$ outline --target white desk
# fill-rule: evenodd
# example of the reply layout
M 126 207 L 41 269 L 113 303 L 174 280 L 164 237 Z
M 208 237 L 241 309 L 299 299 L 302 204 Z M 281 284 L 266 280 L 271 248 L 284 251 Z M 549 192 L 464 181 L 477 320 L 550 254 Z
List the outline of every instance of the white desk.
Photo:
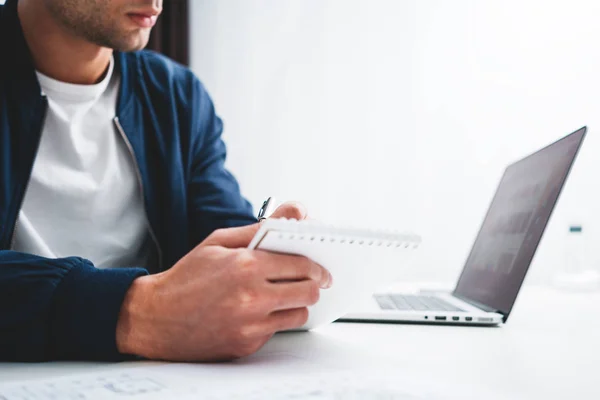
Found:
M 498 328 L 410 325 L 392 325 L 336 323 L 309 334 L 299 333 L 276 335 L 263 351 L 290 346 L 304 346 L 315 351 L 330 342 L 342 350 L 334 354 L 344 358 L 344 364 L 350 366 L 354 363 L 364 363 L 364 351 L 390 362 L 390 369 L 399 376 L 408 374 L 430 379 L 433 384 L 438 376 L 464 383 L 471 380 L 488 389 L 509 398 L 517 397 L 529 399 L 600 399 L 600 293 L 582 294 L 562 292 L 541 288 L 525 287 L 507 324 Z M 68 374 L 131 367 L 131 364 L 77 363 L 12 364 L 0 362 L 0 382 L 21 379 L 61 376 Z M 379 362 L 374 361 L 373 368 L 383 368 Z M 149 363 L 136 363 L 143 366 Z

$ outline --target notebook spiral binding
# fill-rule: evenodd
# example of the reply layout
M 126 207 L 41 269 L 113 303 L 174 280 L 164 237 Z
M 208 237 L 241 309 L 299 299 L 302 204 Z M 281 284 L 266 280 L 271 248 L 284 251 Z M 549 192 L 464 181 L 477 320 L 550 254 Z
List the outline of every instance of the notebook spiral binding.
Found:
M 345 244 L 350 245 L 354 245 L 374 247 L 389 247 L 409 249 L 415 249 L 419 247 L 419 243 L 406 241 L 395 241 L 387 240 L 383 241 L 365 240 L 361 240 L 346 238 L 340 238 L 328 236 L 316 236 L 312 235 L 308 237 L 304 235 L 286 234 L 281 233 L 277 235 L 279 239 L 300 240 L 304 240 L 317 243 L 321 242 L 336 243 L 341 245 Z
M 294 219 L 278 219 L 269 221 L 270 229 L 276 232 L 281 231 L 277 234 L 279 239 L 298 240 L 316 243 L 329 243 L 343 245 L 353 245 L 373 247 L 380 247 L 400 249 L 417 249 L 421 241 L 420 237 L 411 234 L 407 234 L 390 231 L 384 231 L 368 230 L 352 228 L 339 228 L 312 221 L 298 221 Z M 328 231 L 327 235 L 322 233 L 324 229 Z

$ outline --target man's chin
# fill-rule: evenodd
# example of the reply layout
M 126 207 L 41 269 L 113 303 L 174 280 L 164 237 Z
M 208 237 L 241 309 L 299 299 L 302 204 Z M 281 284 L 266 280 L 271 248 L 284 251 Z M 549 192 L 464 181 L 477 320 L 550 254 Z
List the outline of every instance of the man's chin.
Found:
M 149 36 L 150 30 L 147 30 L 147 32 L 140 32 L 130 36 L 125 39 L 121 38 L 121 39 L 117 41 L 111 46 L 114 50 L 122 52 L 129 52 L 138 51 L 144 49 L 147 45 L 149 40 Z

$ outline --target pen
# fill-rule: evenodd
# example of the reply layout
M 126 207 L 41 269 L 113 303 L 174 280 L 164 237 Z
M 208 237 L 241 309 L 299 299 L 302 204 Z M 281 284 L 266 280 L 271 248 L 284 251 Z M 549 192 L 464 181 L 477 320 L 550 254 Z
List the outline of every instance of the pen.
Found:
M 275 204 L 275 200 L 274 197 L 268 197 L 263 203 L 258 213 L 257 217 L 259 222 L 269 217 L 271 214 L 273 210 L 272 210 Z

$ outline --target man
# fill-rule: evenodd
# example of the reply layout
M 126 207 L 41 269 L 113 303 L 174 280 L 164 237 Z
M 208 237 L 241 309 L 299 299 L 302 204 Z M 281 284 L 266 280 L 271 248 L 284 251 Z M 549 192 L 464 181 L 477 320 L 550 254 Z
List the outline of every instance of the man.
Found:
M 319 288 L 331 285 L 330 273 L 306 259 L 245 249 L 259 226 L 233 177 L 224 168 L 225 148 L 221 138 L 222 125 L 204 88 L 190 71 L 154 53 L 141 51 L 162 8 L 160 0 L 8 0 L 0 12 L 0 361 L 28 361 L 62 359 L 94 359 L 117 360 L 129 355 L 155 359 L 200 361 L 229 359 L 251 354 L 261 347 L 275 332 L 300 326 L 307 320 L 307 307 L 318 300 Z M 276 210 L 275 216 L 305 218 L 305 212 L 298 205 L 288 204 Z

